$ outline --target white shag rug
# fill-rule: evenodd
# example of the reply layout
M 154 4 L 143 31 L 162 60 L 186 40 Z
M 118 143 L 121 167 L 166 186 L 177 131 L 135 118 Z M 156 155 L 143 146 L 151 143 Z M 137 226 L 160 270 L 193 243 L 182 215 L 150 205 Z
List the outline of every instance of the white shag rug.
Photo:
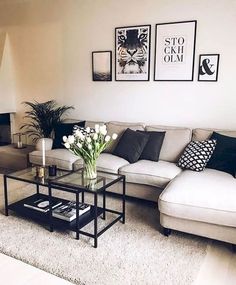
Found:
M 149 204 L 131 201 L 126 202 L 126 225 L 118 222 L 98 238 L 98 249 L 93 248 L 93 239 L 82 236 L 78 242 L 72 233 L 55 231 L 51 233 L 43 226 L 16 216 L 11 211 L 9 217 L 3 216 L 3 193 L 1 193 L 0 236 L 0 252 L 1 252 L 77 284 L 119 285 L 123 284 L 132 285 L 146 284 L 161 285 L 187 285 L 192 284 L 196 277 L 206 253 L 207 239 L 181 233 L 174 232 L 169 238 L 165 237 L 160 233 L 159 216 L 157 207 Z M 17 200 L 27 193 L 32 193 L 33 186 L 12 180 L 9 184 L 10 190 L 10 201 Z M 110 197 L 108 206 L 118 208 L 119 200 Z M 93 225 L 89 224 L 86 229 L 93 230 Z M 0 175 L 0 184 L 2 187 L 2 179 Z

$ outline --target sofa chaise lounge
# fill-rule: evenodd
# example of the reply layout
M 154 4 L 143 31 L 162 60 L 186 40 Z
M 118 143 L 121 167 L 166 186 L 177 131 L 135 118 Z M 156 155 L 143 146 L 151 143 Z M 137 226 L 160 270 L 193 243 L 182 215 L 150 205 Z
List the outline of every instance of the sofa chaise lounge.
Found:
M 107 125 L 108 134 L 115 133 L 120 135 L 128 128 L 135 130 L 158 131 L 166 131 L 158 162 L 146 160 L 140 160 L 131 164 L 124 159 L 112 154 L 115 144 L 107 152 L 101 154 L 97 162 L 98 170 L 114 173 L 118 173 L 126 175 L 127 187 L 126 194 L 130 196 L 152 201 L 158 201 L 158 205 L 160 213 L 160 222 L 164 229 L 164 234 L 169 235 L 171 229 L 185 232 L 207 237 L 214 239 L 236 244 L 236 179 L 230 174 L 220 171 L 212 169 L 206 169 L 200 172 L 196 172 L 179 168 L 176 163 L 180 155 L 191 140 L 204 140 L 209 138 L 213 131 L 209 129 L 193 129 L 178 127 L 170 127 L 154 125 L 150 125 L 146 126 L 141 123 L 108 122 Z M 83 165 L 83 161 L 65 149 L 53 149 L 46 152 L 46 165 L 55 164 L 60 168 L 70 170 L 77 169 Z M 29 154 L 29 159 L 32 164 L 41 164 L 42 161 L 41 152 L 36 150 Z M 236 137 L 236 131 L 217 130 L 217 132 L 232 137 Z M 100 122 L 96 122 L 88 121 L 85 126 L 94 127 L 95 123 L 103 124 Z M 109 190 L 116 193 L 120 190 L 114 187 Z

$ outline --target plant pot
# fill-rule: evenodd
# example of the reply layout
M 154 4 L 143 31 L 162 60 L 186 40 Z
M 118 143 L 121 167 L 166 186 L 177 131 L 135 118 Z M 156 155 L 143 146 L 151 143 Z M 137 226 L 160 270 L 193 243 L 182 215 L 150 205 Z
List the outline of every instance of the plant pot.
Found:
M 46 141 L 45 142 L 45 151 L 51 150 L 52 148 L 53 140 L 50 138 L 41 138 L 37 140 L 36 146 L 36 150 L 41 151 L 42 151 L 42 140 Z

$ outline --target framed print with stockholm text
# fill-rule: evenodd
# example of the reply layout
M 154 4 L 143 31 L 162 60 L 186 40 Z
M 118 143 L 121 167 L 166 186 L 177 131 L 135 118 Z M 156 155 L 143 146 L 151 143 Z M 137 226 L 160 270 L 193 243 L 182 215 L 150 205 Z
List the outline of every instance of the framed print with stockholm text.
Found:
M 155 55 L 154 78 L 155 81 L 193 81 L 195 49 L 197 21 L 193 20 L 194 21 L 189 21 L 166 23 L 156 24 L 155 37 L 156 35 L 155 46 Z
M 149 81 L 150 63 L 150 55 L 151 25 L 142 25 L 144 26 L 139 26 L 119 27 L 115 29 L 115 81 Z
M 203 54 L 199 55 L 199 66 L 198 77 L 198 81 L 217 81 L 218 79 L 219 60 L 220 55 L 218 54 Z
M 93 52 L 92 53 L 92 75 L 93 81 L 112 81 L 112 52 L 110 51 L 95 51 Z

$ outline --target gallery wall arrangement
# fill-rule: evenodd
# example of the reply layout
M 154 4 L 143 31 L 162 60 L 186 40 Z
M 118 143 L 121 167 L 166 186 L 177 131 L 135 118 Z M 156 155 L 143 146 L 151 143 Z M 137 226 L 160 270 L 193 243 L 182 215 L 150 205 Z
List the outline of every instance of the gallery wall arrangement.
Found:
M 197 20 L 186 21 L 163 23 L 156 24 L 155 29 L 154 75 L 153 81 L 194 81 L 195 50 L 196 44 Z M 151 25 L 137 25 L 135 26 L 115 27 L 115 81 L 150 81 L 151 37 Z M 112 51 L 94 51 L 92 54 L 92 75 L 93 81 L 112 81 Z M 219 61 L 220 54 L 199 54 L 198 81 L 214 82 L 218 81 Z

